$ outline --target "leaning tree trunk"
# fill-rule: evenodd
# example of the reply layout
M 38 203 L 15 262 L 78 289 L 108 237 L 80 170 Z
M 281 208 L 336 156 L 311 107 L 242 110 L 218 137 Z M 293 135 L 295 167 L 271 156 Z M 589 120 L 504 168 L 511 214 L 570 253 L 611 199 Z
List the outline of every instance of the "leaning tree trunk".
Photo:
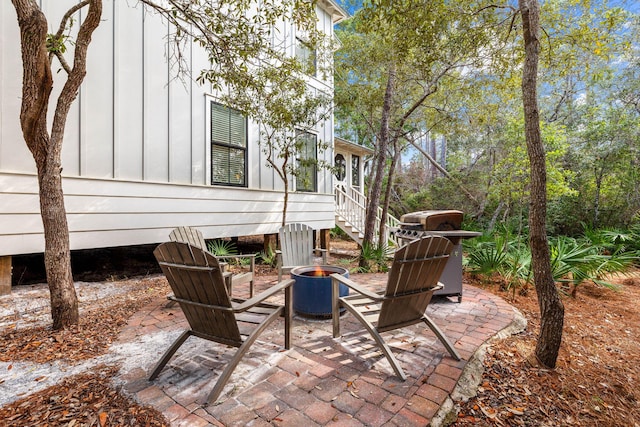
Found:
M 375 231 L 375 225 L 382 187 L 382 183 L 386 164 L 387 149 L 389 137 L 389 124 L 391 113 L 391 107 L 393 96 L 395 92 L 395 83 L 396 77 L 395 64 L 392 63 L 390 66 L 383 104 L 380 129 L 377 144 L 377 151 L 378 155 L 376 159 L 373 181 L 371 185 L 370 196 L 368 201 L 365 221 L 364 244 L 372 244 Z
M 384 196 L 379 229 L 378 231 L 379 235 L 379 242 L 384 242 L 385 246 L 387 243 L 385 239 L 388 234 L 385 232 L 388 227 L 387 222 L 387 217 L 389 208 L 393 181 L 395 170 L 400 160 L 402 151 L 399 147 L 399 143 L 398 138 L 394 138 L 393 144 L 394 150 L 394 155 L 388 170 L 387 177 L 387 183 Z
M 47 41 L 48 24 L 46 18 L 34 0 L 11 0 L 17 13 L 20 31 L 23 68 L 23 84 L 20 120 L 24 139 L 35 160 L 39 185 L 40 205 L 45 241 L 45 266 L 51 301 L 51 312 L 54 329 L 60 329 L 78 323 L 79 317 L 78 302 L 73 283 L 70 256 L 69 234 L 62 187 L 61 166 L 61 154 L 64 129 L 70 106 L 75 99 L 86 72 L 86 54 L 93 32 L 100 23 L 102 7 L 101 0 L 86 0 L 75 5 L 65 15 L 57 35 L 61 36 L 66 28 L 66 22 L 80 8 L 89 5 L 89 10 L 79 30 L 75 44 L 73 69 L 64 61 L 63 67 L 69 76 L 58 98 L 50 136 L 47 130 L 47 111 L 53 84 Z
M 540 332 L 535 351 L 536 361 L 549 368 L 555 368 L 561 343 L 564 314 L 564 308 L 560 300 L 551 271 L 550 254 L 546 231 L 546 176 L 545 153 L 541 137 L 537 97 L 537 73 L 539 49 L 539 4 L 537 0 L 519 0 L 519 7 L 523 22 L 525 57 L 522 82 L 523 103 L 525 118 L 525 134 L 531 170 L 531 195 L 529 219 L 533 274 L 540 310 L 541 321 Z

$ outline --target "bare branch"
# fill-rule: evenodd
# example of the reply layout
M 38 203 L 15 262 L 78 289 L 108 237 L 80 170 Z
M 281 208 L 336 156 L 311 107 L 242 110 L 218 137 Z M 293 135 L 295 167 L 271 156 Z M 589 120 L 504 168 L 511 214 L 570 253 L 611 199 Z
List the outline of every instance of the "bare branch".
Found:
M 67 11 L 61 20 L 59 28 L 57 32 L 53 37 L 56 40 L 61 40 L 63 36 L 64 32 L 67 27 L 67 23 L 71 16 L 84 7 L 90 3 L 90 0 L 85 0 L 75 5 Z M 64 70 L 69 74 L 71 71 L 71 69 L 66 61 L 60 51 L 56 50 L 54 51 L 50 51 L 49 56 L 50 63 L 54 56 L 58 58 Z
M 52 57 L 53 54 L 59 60 L 60 64 L 65 71 L 69 74 L 73 71 L 64 57 L 63 53 L 57 50 L 55 51 L 50 52 L 50 61 Z
M 102 0 L 89 0 L 89 9 L 88 13 L 80 27 L 75 45 L 73 66 L 59 96 L 54 116 L 51 135 L 54 145 L 61 140 L 64 133 L 66 118 L 72 102 L 77 96 L 78 90 L 86 74 L 86 61 L 87 51 L 94 31 L 98 26 L 100 22 L 102 11 Z

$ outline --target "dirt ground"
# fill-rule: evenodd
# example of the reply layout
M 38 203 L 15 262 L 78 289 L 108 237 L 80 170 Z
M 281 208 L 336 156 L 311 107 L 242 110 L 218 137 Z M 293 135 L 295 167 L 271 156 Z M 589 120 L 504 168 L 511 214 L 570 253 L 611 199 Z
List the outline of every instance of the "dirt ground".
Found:
M 484 283 L 473 277 L 465 277 L 465 283 L 488 289 L 506 299 L 523 313 L 529 324 L 522 334 L 490 343 L 484 362 L 485 370 L 476 397 L 466 402 L 458 402 L 461 411 L 455 425 L 506 426 L 640 426 L 640 393 L 636 387 L 640 382 L 638 363 L 640 359 L 640 313 L 637 309 L 637 302 L 640 298 L 640 272 L 636 271 L 633 275 L 611 279 L 619 285 L 616 291 L 588 283 L 579 286 L 576 298 L 564 296 L 565 316 L 563 342 L 556 369 L 551 371 L 529 366 L 526 359 L 534 349 L 539 325 L 537 302 L 533 289 L 525 295 L 514 295 L 501 289 L 499 283 Z M 21 324 L 10 318 L 0 318 L 0 361 L 9 363 L 6 369 L 22 361 L 49 362 L 59 360 L 75 363 L 105 352 L 131 315 L 153 299 L 169 292 L 162 277 L 150 276 L 145 278 L 114 280 L 111 284 L 130 287 L 126 304 L 119 298 L 97 300 L 84 305 L 80 325 L 72 330 L 57 333 L 42 325 Z M 0 407 L 0 426 L 65 425 L 101 426 L 132 425 L 164 426 L 169 424 L 160 413 L 150 408 L 141 407 L 110 386 L 108 380 L 118 367 L 109 365 L 96 368 L 94 373 L 70 377 L 55 385 Z M 334 249 L 351 250 L 349 244 L 332 241 Z M 344 255 L 330 262 L 348 263 L 348 256 Z M 268 267 L 261 267 L 258 274 L 274 273 Z M 123 277 L 132 277 L 134 272 L 130 271 Z

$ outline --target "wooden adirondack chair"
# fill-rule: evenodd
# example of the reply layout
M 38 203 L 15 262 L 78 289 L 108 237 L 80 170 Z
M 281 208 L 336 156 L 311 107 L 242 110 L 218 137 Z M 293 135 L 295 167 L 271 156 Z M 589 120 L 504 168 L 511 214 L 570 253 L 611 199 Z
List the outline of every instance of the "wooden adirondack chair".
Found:
M 340 337 L 340 320 L 339 309 L 344 308 L 356 317 L 370 333 L 390 363 L 397 376 L 404 380 L 406 376 L 392 352 L 380 334 L 389 331 L 423 322 L 432 330 L 454 359 L 461 360 L 459 355 L 443 333 L 425 313 L 434 291 L 441 289 L 443 285 L 438 281 L 454 245 L 447 238 L 436 236 L 425 236 L 402 247 L 395 252 L 393 263 L 388 276 L 386 291 L 377 294 L 338 274 L 332 274 L 332 313 L 334 338 Z M 340 282 L 356 292 L 344 297 L 339 297 L 339 286 Z
M 313 265 L 315 256 L 318 251 L 321 255 L 323 264 L 327 264 L 327 253 L 325 249 L 314 249 L 313 229 L 306 224 L 292 223 L 284 226 L 279 229 L 279 238 L 280 250 L 276 250 L 278 275 L 278 281 L 282 280 L 282 275 L 288 273 L 293 267 Z
M 226 281 L 229 294 L 233 295 L 233 286 L 249 283 L 250 297 L 253 297 L 254 293 L 255 254 L 247 254 L 245 255 L 239 255 L 217 256 L 221 267 Z M 170 240 L 180 242 L 187 243 L 207 251 L 207 245 L 202 233 L 197 229 L 193 227 L 179 227 L 171 231 L 169 236 Z M 237 260 L 249 258 L 250 260 L 249 270 L 233 274 L 227 271 L 228 265 L 227 261 L 232 259 Z
M 181 345 L 192 335 L 238 349 L 223 371 L 215 386 L 207 398 L 207 402 L 216 401 L 240 360 L 259 335 L 278 317 L 284 316 L 285 340 L 285 348 L 289 350 L 291 341 L 292 301 L 292 285 L 295 281 L 291 279 L 280 282 L 258 295 L 248 300 L 231 299 L 227 291 L 218 260 L 211 254 L 187 243 L 175 242 L 168 242 L 160 245 L 155 249 L 154 254 L 174 293 L 170 298 L 179 304 L 188 322 L 190 329 L 181 334 L 165 353 L 152 371 L 149 380 L 154 380 Z M 285 291 L 285 302 L 284 306 L 264 302 L 267 298 Z

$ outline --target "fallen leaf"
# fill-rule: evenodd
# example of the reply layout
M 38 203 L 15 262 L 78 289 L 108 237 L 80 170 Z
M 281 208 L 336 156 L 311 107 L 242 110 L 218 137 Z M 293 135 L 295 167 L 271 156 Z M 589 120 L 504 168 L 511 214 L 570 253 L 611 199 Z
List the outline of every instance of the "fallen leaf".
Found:
M 507 406 L 506 407 L 507 411 L 508 411 L 515 415 L 524 415 L 524 408 L 514 408 Z

